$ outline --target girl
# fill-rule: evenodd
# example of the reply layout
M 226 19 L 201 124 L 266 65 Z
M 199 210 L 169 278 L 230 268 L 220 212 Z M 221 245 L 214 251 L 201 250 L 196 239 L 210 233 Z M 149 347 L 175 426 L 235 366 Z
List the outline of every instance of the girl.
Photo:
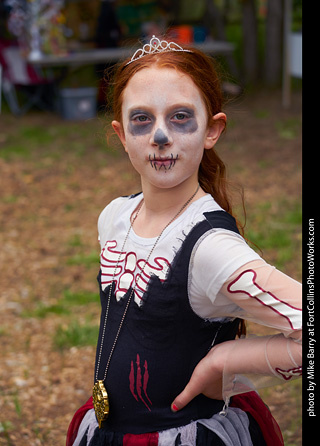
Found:
M 217 74 L 211 60 L 201 52 L 154 38 L 118 68 L 114 85 L 114 119 L 112 125 L 133 165 L 141 177 L 142 193 L 113 200 L 100 214 L 98 226 L 101 249 L 99 280 L 102 311 L 95 367 L 93 397 L 75 415 L 69 428 L 67 444 L 75 446 L 120 445 L 282 445 L 283 441 L 278 426 L 254 390 L 261 376 L 276 377 L 287 381 L 301 374 L 301 285 L 269 265 L 245 243 L 239 232 L 231 208 L 226 188 L 224 165 L 213 149 L 226 125 L 226 116 L 222 111 L 222 97 Z M 268 337 L 236 338 L 244 318 L 278 329 L 278 335 Z

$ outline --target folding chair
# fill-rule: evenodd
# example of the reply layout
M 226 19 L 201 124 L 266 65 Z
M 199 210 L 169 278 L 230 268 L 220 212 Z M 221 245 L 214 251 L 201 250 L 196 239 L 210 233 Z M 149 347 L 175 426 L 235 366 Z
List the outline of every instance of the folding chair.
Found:
M 44 110 L 52 109 L 54 79 L 51 77 L 46 77 L 42 72 L 31 65 L 21 56 L 19 46 L 11 42 L 6 42 L 0 41 L 0 64 L 2 69 L 0 69 L 0 93 L 2 91 L 10 110 L 14 115 L 21 116 L 34 106 Z M 17 93 L 18 90 L 23 92 L 19 100 L 25 102 L 20 105 Z

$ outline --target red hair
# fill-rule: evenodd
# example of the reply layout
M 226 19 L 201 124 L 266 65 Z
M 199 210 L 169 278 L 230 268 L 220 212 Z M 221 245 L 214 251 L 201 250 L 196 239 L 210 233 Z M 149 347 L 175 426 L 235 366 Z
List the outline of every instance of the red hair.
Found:
M 122 111 L 123 93 L 129 81 L 135 73 L 141 70 L 152 66 L 175 69 L 189 76 L 198 88 L 204 102 L 207 111 L 208 121 L 208 126 L 211 121 L 213 116 L 222 111 L 223 99 L 219 76 L 213 59 L 197 49 L 187 47 L 191 51 L 172 51 L 150 54 L 144 56 L 128 64 L 129 59 L 124 61 L 118 68 L 115 74 L 113 85 L 112 100 L 114 116 L 115 120 L 122 122 Z M 204 150 L 203 158 L 199 167 L 198 177 L 200 185 L 204 191 L 212 195 L 216 201 L 223 209 L 232 214 L 232 207 L 227 188 L 226 173 L 226 169 L 224 164 L 214 149 L 209 150 Z

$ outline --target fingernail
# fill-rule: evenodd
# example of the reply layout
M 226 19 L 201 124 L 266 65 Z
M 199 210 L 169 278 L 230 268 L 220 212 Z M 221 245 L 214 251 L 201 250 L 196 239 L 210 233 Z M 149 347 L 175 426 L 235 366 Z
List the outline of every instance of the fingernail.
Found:
M 173 412 L 177 412 L 179 410 L 177 406 L 174 404 L 173 403 L 171 407 Z

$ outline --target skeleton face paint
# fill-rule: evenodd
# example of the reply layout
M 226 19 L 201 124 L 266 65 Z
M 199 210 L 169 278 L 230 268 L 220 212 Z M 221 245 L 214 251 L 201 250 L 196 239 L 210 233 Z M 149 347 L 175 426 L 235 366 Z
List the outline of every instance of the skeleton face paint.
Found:
M 122 141 L 132 163 L 135 168 L 144 180 L 165 188 L 171 187 L 189 179 L 194 183 L 198 181 L 198 170 L 208 138 L 208 119 L 206 109 L 200 91 L 189 76 L 170 68 L 160 68 L 153 67 L 140 70 L 130 80 L 123 93 L 122 113 L 123 121 L 122 125 L 123 131 Z
M 161 149 L 165 144 L 166 144 L 169 142 L 168 138 L 161 129 L 158 128 L 155 133 L 154 138 L 154 142 L 160 146 Z
M 138 109 L 132 110 L 129 116 L 128 128 L 127 129 L 130 134 L 135 137 L 138 136 L 145 135 L 151 132 L 153 126 L 154 118 L 150 114 L 145 111 Z
M 190 134 L 196 132 L 198 128 L 198 125 L 194 110 L 188 108 L 184 108 L 184 110 L 176 113 L 173 120 L 171 122 L 172 127 L 176 131 L 180 133 L 185 133 Z
M 156 122 L 156 118 L 149 112 L 138 109 L 131 112 L 127 130 L 131 135 L 136 136 L 151 134 L 154 132 L 153 137 L 155 143 L 161 146 L 169 142 L 168 133 L 171 132 L 177 132 L 183 134 L 190 134 L 196 132 L 198 128 L 198 123 L 194 111 L 189 108 L 185 107 L 183 109 L 176 111 L 171 111 L 165 118 L 165 132 L 160 128 L 154 129 Z
M 175 158 L 171 152 L 171 156 L 167 157 L 161 157 L 161 156 L 157 158 L 155 154 L 154 153 L 152 157 L 150 153 L 149 156 L 149 160 L 151 167 L 155 169 L 155 170 L 159 170 L 163 169 L 165 172 L 173 167 L 178 159 L 178 155 L 177 154 Z

